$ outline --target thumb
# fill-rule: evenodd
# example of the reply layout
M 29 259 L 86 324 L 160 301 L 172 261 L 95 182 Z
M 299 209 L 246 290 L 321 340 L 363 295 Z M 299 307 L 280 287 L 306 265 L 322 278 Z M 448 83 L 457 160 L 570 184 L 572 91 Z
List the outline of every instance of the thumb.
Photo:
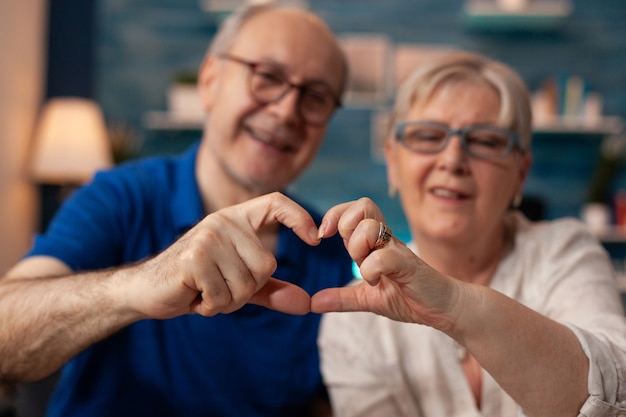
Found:
M 314 294 L 311 300 L 311 311 L 315 313 L 337 312 L 358 311 L 363 311 L 364 309 L 361 304 L 357 295 L 359 288 L 364 283 L 338 288 L 330 288 L 324 289 Z
M 311 298 L 308 293 L 301 288 L 291 283 L 279 280 L 271 277 L 266 284 L 256 293 L 250 299 L 250 303 L 266 307 L 284 313 L 298 315 L 303 315 L 310 312 Z

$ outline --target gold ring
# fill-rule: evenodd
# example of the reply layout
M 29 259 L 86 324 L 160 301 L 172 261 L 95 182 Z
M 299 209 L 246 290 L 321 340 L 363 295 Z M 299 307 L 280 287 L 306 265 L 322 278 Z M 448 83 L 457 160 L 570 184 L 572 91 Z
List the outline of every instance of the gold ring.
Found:
M 385 224 L 380 222 L 379 234 L 374 246 L 373 250 L 381 249 L 385 247 L 391 239 L 392 235 L 392 229 Z

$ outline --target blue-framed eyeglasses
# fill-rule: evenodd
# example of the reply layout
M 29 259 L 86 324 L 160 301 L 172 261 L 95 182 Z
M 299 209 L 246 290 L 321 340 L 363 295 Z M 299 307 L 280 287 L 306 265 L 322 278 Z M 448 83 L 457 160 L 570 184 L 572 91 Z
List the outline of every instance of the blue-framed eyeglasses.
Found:
M 517 134 L 509 130 L 497 127 L 480 125 L 459 129 L 453 129 L 449 126 L 441 123 L 422 121 L 403 122 L 396 125 L 396 139 L 409 150 L 421 153 L 437 153 L 445 149 L 453 136 L 458 135 L 464 151 L 469 155 L 480 158 L 499 158 L 507 156 L 515 149 L 523 150 Z
M 329 86 L 322 82 L 317 82 L 305 85 L 300 85 L 289 82 L 282 70 L 275 65 L 249 61 L 229 54 L 220 54 L 219 58 L 224 59 L 247 66 L 250 71 L 248 87 L 251 95 L 258 103 L 265 104 L 276 102 L 280 100 L 292 89 L 298 90 L 298 111 L 304 122 L 310 125 L 323 125 L 327 123 L 336 108 L 342 106 L 341 102 L 332 92 Z

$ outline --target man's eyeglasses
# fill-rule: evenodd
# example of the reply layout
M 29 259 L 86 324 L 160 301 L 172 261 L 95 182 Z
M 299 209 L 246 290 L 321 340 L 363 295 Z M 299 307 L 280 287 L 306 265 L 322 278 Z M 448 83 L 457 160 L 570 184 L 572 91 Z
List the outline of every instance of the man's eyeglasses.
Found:
M 340 100 L 333 95 L 328 86 L 320 82 L 307 85 L 299 85 L 289 82 L 281 70 L 275 66 L 268 64 L 248 61 L 228 54 L 220 54 L 220 58 L 232 61 L 246 66 L 250 69 L 249 84 L 249 90 L 251 95 L 258 103 L 265 104 L 276 102 L 282 99 L 292 88 L 298 90 L 298 111 L 304 122 L 310 125 L 322 125 L 327 123 L 336 108 L 341 106 Z
M 458 135 L 464 151 L 469 155 L 480 158 L 500 158 L 509 155 L 514 148 L 522 150 L 518 137 L 515 133 L 506 129 L 489 126 L 475 126 L 459 129 L 454 129 L 444 124 L 433 122 L 414 121 L 396 124 L 396 139 L 411 151 L 422 153 L 438 153 L 446 147 L 454 135 Z

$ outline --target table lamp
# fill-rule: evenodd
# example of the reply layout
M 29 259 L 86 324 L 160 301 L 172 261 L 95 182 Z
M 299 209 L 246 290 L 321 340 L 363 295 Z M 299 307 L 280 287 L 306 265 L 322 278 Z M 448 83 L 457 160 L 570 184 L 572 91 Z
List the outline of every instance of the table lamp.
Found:
M 51 98 L 43 108 L 39 124 L 36 131 L 31 170 L 31 175 L 35 181 L 45 184 L 70 185 L 79 185 L 89 180 L 96 170 L 108 168 L 112 165 L 112 156 L 105 123 L 100 106 L 92 100 L 84 98 L 69 97 Z
M 40 230 L 45 231 L 50 221 L 63 201 L 73 192 L 76 187 L 90 180 L 96 170 L 108 168 L 112 165 L 112 154 L 106 127 L 100 106 L 91 99 L 72 97 L 60 97 L 51 99 L 45 104 L 42 110 L 40 120 L 35 132 L 35 140 L 30 168 L 31 177 L 39 184 L 41 207 Z

